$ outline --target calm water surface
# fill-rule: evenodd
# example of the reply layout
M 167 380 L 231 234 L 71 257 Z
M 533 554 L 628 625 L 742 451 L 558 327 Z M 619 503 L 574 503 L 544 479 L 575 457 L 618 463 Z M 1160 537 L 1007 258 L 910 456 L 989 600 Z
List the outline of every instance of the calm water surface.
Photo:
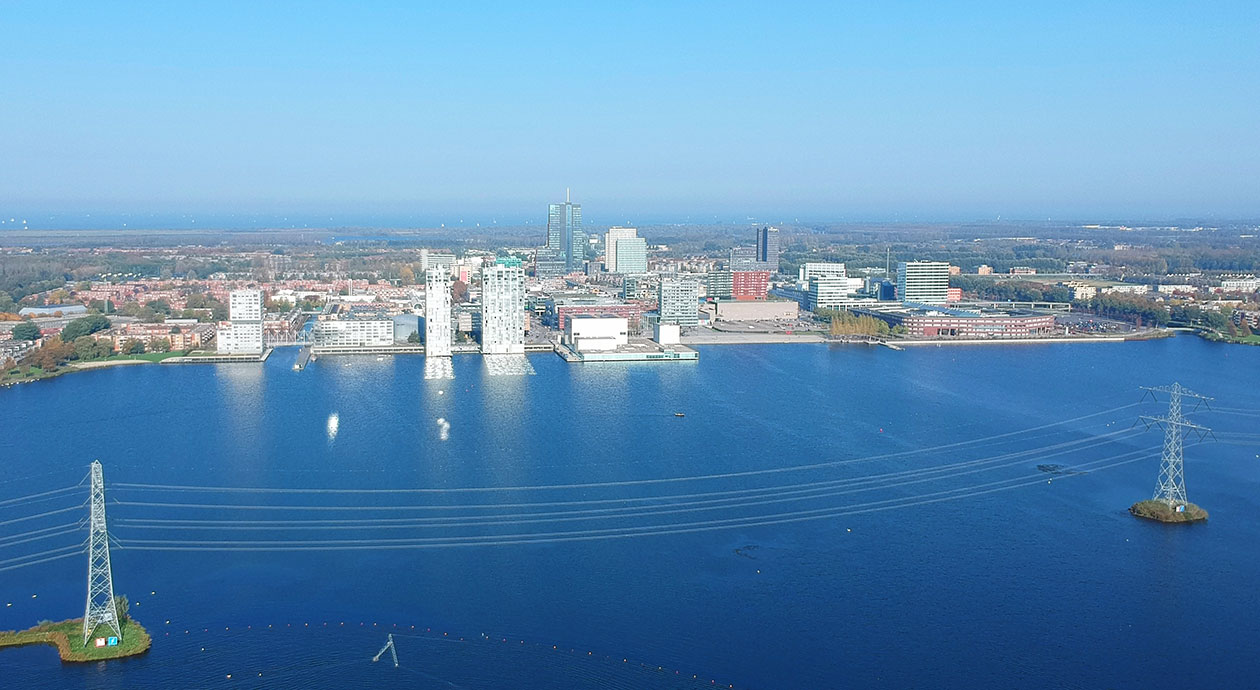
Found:
M 1260 348 L 1221 346 L 1181 337 L 1147 343 L 882 349 L 796 345 L 706 347 L 698 363 L 570 365 L 551 355 L 529 357 L 535 376 L 495 376 L 480 356 L 454 359 L 454 380 L 425 380 L 422 357 L 330 357 L 292 372 L 293 349 L 279 351 L 264 365 L 118 367 L 0 391 L 0 501 L 75 484 L 94 458 L 105 464 L 111 528 L 116 587 L 156 639 L 149 655 L 119 663 L 63 666 L 49 647 L 0 651 L 0 685 L 39 688 L 399 687 L 421 688 L 952 687 L 1236 687 L 1252 684 L 1260 671 L 1259 443 Z M 1137 415 L 1162 412 L 1136 388 L 1175 380 L 1218 400 L 1193 418 L 1218 430 L 1219 442 L 1187 448 L 1189 496 L 1213 515 L 1206 525 L 1172 528 L 1137 521 L 1125 509 L 1153 491 L 1160 432 L 1129 431 Z M 74 558 L 0 573 L 0 630 L 82 615 L 85 559 Z M 0 506 L 0 561 L 73 543 L 80 535 L 9 546 L 6 537 L 78 520 L 79 512 L 5 524 L 13 519 L 79 504 L 87 493 Z M 402 666 L 369 661 L 393 631 Z M 206 486 L 331 490 L 308 493 L 211 491 Z M 276 540 L 256 551 L 149 550 L 138 548 L 240 548 L 252 540 Z M 426 494 L 348 490 L 438 488 Z M 295 551 L 312 545 L 354 547 L 337 551 Z

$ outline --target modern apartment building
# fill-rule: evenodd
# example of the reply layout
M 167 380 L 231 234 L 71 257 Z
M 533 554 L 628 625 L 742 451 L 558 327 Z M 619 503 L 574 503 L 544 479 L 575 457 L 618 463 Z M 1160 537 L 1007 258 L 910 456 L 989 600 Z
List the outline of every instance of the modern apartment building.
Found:
M 523 354 L 525 331 L 525 274 L 523 268 L 498 261 L 482 268 L 481 328 L 482 336 L 481 351 L 487 354 Z
M 695 326 L 699 324 L 698 296 L 698 283 L 695 279 L 687 277 L 663 277 L 658 290 L 658 309 L 661 323 L 670 323 L 682 326 Z
M 425 334 L 424 339 L 426 356 L 450 357 L 451 353 L 453 336 L 451 320 L 452 305 L 451 288 L 452 283 L 450 275 L 445 267 L 435 266 L 426 271 L 425 315 Z
M 220 324 L 216 337 L 216 348 L 219 353 L 228 354 L 262 354 L 265 345 L 263 320 L 264 308 L 262 291 L 255 289 L 231 291 L 228 296 L 229 320 L 228 324 Z

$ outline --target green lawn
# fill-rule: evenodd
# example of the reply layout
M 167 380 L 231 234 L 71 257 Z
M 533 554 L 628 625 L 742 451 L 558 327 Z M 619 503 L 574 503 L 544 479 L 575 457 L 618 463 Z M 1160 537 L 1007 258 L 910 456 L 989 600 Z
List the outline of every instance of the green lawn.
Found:
M 131 360 L 140 360 L 152 362 L 159 362 L 165 359 L 184 355 L 183 351 L 173 351 L 169 352 L 159 352 L 139 354 L 122 354 L 114 355 L 98 360 L 86 360 L 89 361 L 108 361 Z
M 82 633 L 82 619 L 68 620 L 55 623 L 46 622 L 24 631 L 10 631 L 0 632 L 0 647 L 45 644 L 57 647 L 63 661 L 95 661 L 119 658 L 143 653 L 149 649 L 152 641 L 146 630 L 133 620 L 128 617 L 123 625 L 122 636 L 119 645 L 112 647 L 95 647 L 94 640 L 89 640 L 88 645 L 84 647 Z M 108 637 L 110 633 L 102 626 L 95 632 L 95 637 Z

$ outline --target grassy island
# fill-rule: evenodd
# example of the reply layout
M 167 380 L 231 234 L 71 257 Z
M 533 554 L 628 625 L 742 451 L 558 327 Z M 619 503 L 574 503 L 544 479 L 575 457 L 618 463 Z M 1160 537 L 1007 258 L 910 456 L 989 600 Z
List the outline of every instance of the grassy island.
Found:
M 119 616 L 122 621 L 122 635 L 117 646 L 96 647 L 92 639 L 85 647 L 83 643 L 83 618 L 55 622 L 44 621 L 32 628 L 21 631 L 0 631 L 0 648 L 45 644 L 57 647 L 62 662 L 89 662 L 116 659 L 142 654 L 151 647 L 151 638 L 145 629 L 126 614 L 127 605 L 124 597 L 119 597 Z M 105 627 L 100 627 L 94 637 L 102 637 L 110 634 Z
M 1208 512 L 1193 503 L 1186 503 L 1183 511 L 1179 512 L 1174 507 L 1162 501 L 1154 500 L 1145 500 L 1134 504 L 1128 511 L 1135 516 L 1167 523 L 1188 523 L 1208 520 Z

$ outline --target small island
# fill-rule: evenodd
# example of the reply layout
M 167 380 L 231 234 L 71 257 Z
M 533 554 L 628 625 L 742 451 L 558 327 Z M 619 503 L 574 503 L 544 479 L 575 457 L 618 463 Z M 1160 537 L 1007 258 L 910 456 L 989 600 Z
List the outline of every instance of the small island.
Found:
M 91 639 L 85 647 L 83 640 L 83 618 L 58 622 L 44 621 L 34 627 L 21 631 L 0 631 L 0 648 L 45 644 L 57 647 L 62 662 L 88 662 L 109 660 L 135 656 L 147 652 L 151 645 L 151 637 L 141 625 L 126 614 L 126 598 L 121 596 L 116 598 L 120 618 L 122 622 L 122 634 L 117 645 L 96 647 Z M 107 635 L 102 630 L 97 636 Z
M 1176 506 L 1160 500 L 1143 500 L 1130 507 L 1129 512 L 1135 516 L 1167 523 L 1190 523 L 1208 520 L 1208 512 L 1193 503 L 1185 503 L 1182 510 L 1178 511 Z

